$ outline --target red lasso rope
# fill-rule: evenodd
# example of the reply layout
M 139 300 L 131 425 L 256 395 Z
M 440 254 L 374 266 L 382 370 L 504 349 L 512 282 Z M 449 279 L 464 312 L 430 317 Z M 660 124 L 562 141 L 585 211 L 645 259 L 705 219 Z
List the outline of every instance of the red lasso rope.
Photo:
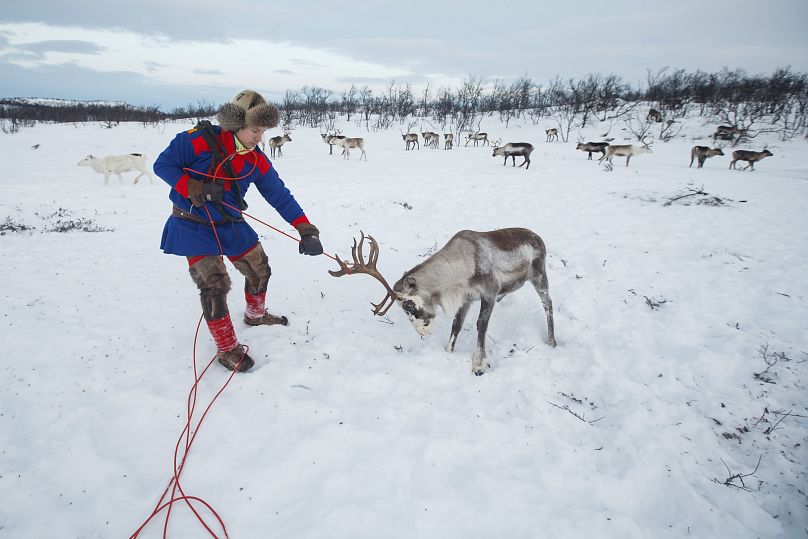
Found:
M 225 538 L 229 537 L 224 521 L 211 505 L 202 498 L 186 494 L 180 483 L 180 476 L 185 467 L 189 452 L 203 422 L 214 403 L 224 391 L 241 365 L 241 362 L 235 367 L 226 381 L 210 401 L 193 429 L 193 417 L 196 406 L 199 383 L 217 356 L 213 357 L 202 372 L 198 374 L 196 354 L 196 348 L 199 331 L 203 317 L 202 314 L 197 325 L 193 345 L 193 359 L 194 381 L 187 399 L 186 423 L 176 443 L 173 458 L 172 477 L 150 515 L 129 538 L 136 539 L 144 528 L 164 509 L 166 513 L 163 529 L 163 539 L 167 537 L 169 522 L 174 502 L 183 501 L 210 535 L 217 539 L 217 535 L 199 513 L 192 502 L 200 503 L 215 517 L 220 526 Z M 246 174 L 238 178 L 219 178 L 219 173 L 223 164 L 231 159 L 237 153 L 234 152 L 219 164 L 211 178 L 234 181 L 249 176 L 257 167 L 257 159 L 255 159 L 251 170 Z M 224 257 L 220 240 L 210 213 L 205 205 L 205 210 L 217 240 L 222 258 Z M 185 168 L 182 170 L 210 177 L 211 175 Z M 185 445 L 181 458 L 179 453 L 184 437 Z M 171 492 L 168 500 L 164 502 L 170 488 Z M 181 496 L 175 496 L 178 489 Z

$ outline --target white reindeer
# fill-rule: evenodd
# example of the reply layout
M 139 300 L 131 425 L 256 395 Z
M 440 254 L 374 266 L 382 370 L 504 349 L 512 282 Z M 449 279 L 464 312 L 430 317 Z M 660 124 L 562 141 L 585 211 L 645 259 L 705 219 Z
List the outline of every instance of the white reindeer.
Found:
M 347 137 L 339 139 L 332 138 L 333 144 L 340 146 L 344 149 L 343 154 L 346 160 L 350 158 L 350 149 L 359 148 L 361 151 L 360 160 L 367 159 L 364 147 L 364 138 L 352 138 Z
M 101 158 L 90 155 L 78 162 L 78 166 L 87 167 L 91 167 L 95 172 L 104 174 L 104 184 L 107 185 L 111 174 L 116 174 L 121 184 L 123 184 L 121 173 L 133 171 L 137 171 L 140 173 L 134 179 L 133 184 L 137 184 L 140 177 L 144 175 L 148 176 L 151 184 L 153 184 L 153 178 L 147 169 L 146 162 L 147 158 L 144 154 L 136 153 L 130 154 L 106 156 Z
M 628 166 L 631 156 L 647 153 L 652 153 L 650 146 L 644 143 L 640 146 L 635 146 L 630 144 L 626 145 L 609 145 L 606 149 L 606 153 L 599 159 L 599 163 L 605 159 L 611 164 L 614 156 L 626 156 L 626 166 Z
M 323 142 L 329 145 L 329 155 L 333 155 L 333 147 L 337 140 L 346 138 L 345 135 L 340 135 L 341 131 L 337 130 L 334 134 L 327 133 L 319 133 L 322 138 Z
M 473 140 L 474 142 L 474 146 L 476 147 L 480 141 L 483 141 L 483 145 L 489 145 L 488 134 L 483 132 L 479 132 L 473 133 L 468 134 L 465 146 L 468 146 L 468 143 Z

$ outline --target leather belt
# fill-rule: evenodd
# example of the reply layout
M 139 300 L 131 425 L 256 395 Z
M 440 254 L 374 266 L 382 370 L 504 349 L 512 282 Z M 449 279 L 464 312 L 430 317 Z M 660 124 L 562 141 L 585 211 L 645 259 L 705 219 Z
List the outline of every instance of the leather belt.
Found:
M 195 223 L 210 226 L 212 225 L 209 221 L 185 211 L 177 206 L 173 206 L 172 212 L 172 216 L 191 221 Z M 239 222 L 243 221 L 243 217 L 240 216 L 226 220 L 216 221 L 213 224 L 217 226 L 227 224 L 234 222 Z

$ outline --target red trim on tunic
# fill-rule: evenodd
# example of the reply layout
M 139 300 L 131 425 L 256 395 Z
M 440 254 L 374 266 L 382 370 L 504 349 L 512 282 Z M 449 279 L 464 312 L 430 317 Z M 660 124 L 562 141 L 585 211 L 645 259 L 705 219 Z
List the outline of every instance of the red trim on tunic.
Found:
M 205 255 L 200 256 L 188 257 L 189 267 L 190 267 L 204 258 L 205 258 Z
M 207 142 L 203 136 L 199 135 L 191 139 L 191 142 L 194 149 L 196 156 L 203 152 L 207 152 L 211 151 L 211 150 Z
M 187 198 L 189 197 L 188 186 L 188 182 L 190 178 L 187 174 L 184 174 L 177 182 L 173 188 L 180 193 L 183 197 Z
M 304 214 L 293 221 L 291 223 L 292 226 L 295 227 L 300 224 L 311 224 L 310 222 Z

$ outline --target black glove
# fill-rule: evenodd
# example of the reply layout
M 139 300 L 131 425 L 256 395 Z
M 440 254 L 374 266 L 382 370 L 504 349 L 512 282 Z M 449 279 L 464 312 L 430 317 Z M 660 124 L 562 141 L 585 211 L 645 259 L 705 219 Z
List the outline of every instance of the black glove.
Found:
M 190 202 L 196 207 L 202 207 L 205 202 L 221 202 L 223 198 L 224 188 L 222 184 L 218 182 L 205 182 L 189 178 L 188 183 L 188 190 Z
M 306 223 L 295 226 L 302 237 L 299 246 L 299 253 L 302 254 L 314 256 L 319 255 L 323 253 L 323 248 L 319 238 L 319 231 L 316 226 Z

